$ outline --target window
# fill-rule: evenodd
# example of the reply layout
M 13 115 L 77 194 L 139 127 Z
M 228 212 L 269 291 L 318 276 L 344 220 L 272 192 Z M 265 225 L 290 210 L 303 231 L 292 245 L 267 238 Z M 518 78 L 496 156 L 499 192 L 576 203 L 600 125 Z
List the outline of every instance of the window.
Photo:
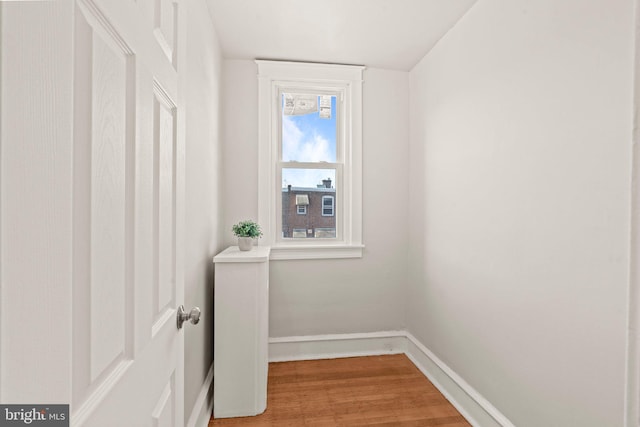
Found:
M 322 216 L 334 216 L 334 200 L 333 196 L 323 196 L 322 199 Z
M 309 204 L 309 196 L 305 194 L 297 194 L 295 197 L 296 202 L 297 214 L 300 215 L 306 215 L 307 213 L 307 207 Z
M 315 238 L 333 238 L 336 236 L 336 232 L 335 228 L 316 228 L 315 231 Z
M 265 234 L 262 243 L 271 246 L 271 259 L 329 258 L 362 257 L 361 217 L 362 187 L 362 139 L 362 67 L 337 65 L 296 63 L 257 60 L 259 72 L 259 219 Z
M 293 229 L 293 237 L 298 238 L 306 238 L 307 236 L 307 230 L 305 229 Z

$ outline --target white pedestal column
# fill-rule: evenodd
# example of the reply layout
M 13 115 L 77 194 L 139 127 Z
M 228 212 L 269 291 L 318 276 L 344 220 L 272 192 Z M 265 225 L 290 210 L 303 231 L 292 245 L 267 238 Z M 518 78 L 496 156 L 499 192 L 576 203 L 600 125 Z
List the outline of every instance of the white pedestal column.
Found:
M 262 413 L 266 408 L 267 378 L 268 370 L 268 343 L 269 247 L 256 247 L 250 251 L 240 251 L 236 245 L 228 248 L 214 257 L 215 269 L 214 308 L 214 418 L 250 416 Z

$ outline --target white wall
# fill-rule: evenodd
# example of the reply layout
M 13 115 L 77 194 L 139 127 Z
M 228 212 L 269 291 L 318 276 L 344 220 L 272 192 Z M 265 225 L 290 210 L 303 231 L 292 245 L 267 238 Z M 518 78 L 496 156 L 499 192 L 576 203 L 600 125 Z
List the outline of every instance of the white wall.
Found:
M 220 101 L 222 60 L 217 37 L 204 0 L 192 0 L 187 3 L 185 20 L 186 35 L 184 64 L 179 64 L 180 76 L 185 99 L 186 163 L 186 198 L 185 308 L 199 306 L 203 314 L 200 324 L 194 327 L 189 325 L 185 326 L 185 395 L 185 424 L 191 414 L 213 359 L 213 256 L 222 249 L 220 192 L 221 182 L 221 140 L 220 119 L 222 106 Z
M 363 90 L 364 121 L 363 126 L 364 175 L 363 196 L 363 232 L 366 248 L 362 259 L 297 261 L 272 261 L 270 267 L 270 337 L 379 331 L 403 328 L 407 260 L 406 251 L 408 191 L 407 187 L 408 131 L 408 75 L 404 72 L 366 69 Z M 257 67 L 252 61 L 224 60 L 224 108 L 223 112 L 225 208 L 224 235 L 226 245 L 236 244 L 230 228 L 237 221 L 257 217 L 257 139 Z
M 410 271 L 407 298 L 409 331 L 518 426 L 618 426 L 623 424 L 626 295 L 628 278 L 632 82 L 633 2 L 629 0 L 539 0 L 479 0 L 465 17 L 410 73 Z

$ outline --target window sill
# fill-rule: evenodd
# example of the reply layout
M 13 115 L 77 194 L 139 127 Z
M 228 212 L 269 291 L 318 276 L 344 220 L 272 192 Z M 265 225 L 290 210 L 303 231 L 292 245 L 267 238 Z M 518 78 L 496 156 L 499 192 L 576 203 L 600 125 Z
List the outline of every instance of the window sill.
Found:
M 362 258 L 364 245 L 315 245 L 311 246 L 293 245 L 271 246 L 270 260 L 294 260 L 317 259 L 333 259 Z

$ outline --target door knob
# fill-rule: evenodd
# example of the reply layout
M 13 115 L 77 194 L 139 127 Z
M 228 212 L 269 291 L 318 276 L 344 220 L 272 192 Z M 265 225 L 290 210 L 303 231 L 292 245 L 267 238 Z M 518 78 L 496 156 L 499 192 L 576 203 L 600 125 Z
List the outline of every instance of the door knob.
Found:
M 183 323 L 188 320 L 194 325 L 198 323 L 200 319 L 201 313 L 200 309 L 198 307 L 194 307 L 189 313 L 186 312 L 184 306 L 180 305 L 177 311 L 177 328 L 180 329 L 183 327 Z

